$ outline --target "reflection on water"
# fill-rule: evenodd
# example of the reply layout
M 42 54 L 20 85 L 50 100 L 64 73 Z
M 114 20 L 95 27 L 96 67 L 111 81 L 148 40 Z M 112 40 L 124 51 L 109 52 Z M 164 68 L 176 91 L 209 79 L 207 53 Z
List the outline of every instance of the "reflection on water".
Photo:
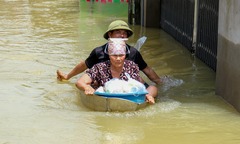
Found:
M 99 1 L 71 0 L 67 1 L 61 0 L 55 1 L 43 0 L 17 1 L 5 0 L 0 2 L 0 57 L 1 63 L 0 80 L 0 107 L 1 111 L 0 134 L 0 143 L 57 143 L 61 144 L 70 143 L 150 143 L 165 143 L 170 144 L 183 143 L 187 144 L 198 143 L 217 143 L 232 144 L 239 143 L 238 133 L 240 132 L 240 121 L 239 114 L 221 98 L 215 95 L 215 73 L 188 52 L 185 48 L 164 32 L 158 29 L 133 26 L 134 34 L 129 40 L 129 44 L 134 45 L 141 36 L 146 36 L 147 39 L 140 51 L 147 62 L 161 77 L 163 84 L 158 86 L 159 90 L 159 96 L 156 104 L 134 112 L 95 112 L 88 109 L 81 103 L 79 93 L 74 84 L 80 75 L 75 77 L 68 81 L 60 82 L 56 80 L 56 70 L 59 69 L 68 73 L 80 60 L 84 60 L 95 46 L 103 45 L 106 41 L 102 36 L 111 21 L 117 19 L 127 20 L 127 3 L 119 1 Z M 144 75 L 142 76 L 147 82 L 151 83 Z

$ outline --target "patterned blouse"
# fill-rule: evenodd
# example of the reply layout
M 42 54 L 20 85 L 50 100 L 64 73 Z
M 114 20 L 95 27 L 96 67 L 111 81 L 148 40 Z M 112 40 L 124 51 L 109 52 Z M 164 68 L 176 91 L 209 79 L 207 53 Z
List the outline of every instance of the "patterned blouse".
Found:
M 93 82 L 96 81 L 99 85 L 100 86 L 104 86 L 104 84 L 108 81 L 109 81 L 113 78 L 111 74 L 110 65 L 110 60 L 96 64 L 90 69 L 86 70 L 86 74 L 91 78 Z M 132 79 L 138 80 L 138 81 L 140 80 L 139 69 L 138 65 L 133 62 L 129 60 L 125 60 L 124 62 L 123 69 L 120 75 L 120 77 L 119 79 L 128 81 L 127 75 L 126 77 L 125 73 L 128 73 Z

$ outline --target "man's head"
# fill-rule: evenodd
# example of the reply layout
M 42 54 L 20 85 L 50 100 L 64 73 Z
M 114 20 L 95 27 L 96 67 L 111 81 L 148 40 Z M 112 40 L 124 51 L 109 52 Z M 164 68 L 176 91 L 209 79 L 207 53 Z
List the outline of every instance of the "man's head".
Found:
M 103 36 L 105 39 L 112 38 L 126 38 L 130 37 L 133 33 L 133 32 L 129 27 L 127 23 L 121 20 L 116 20 L 111 23 L 110 24 L 108 28 L 108 29 Z

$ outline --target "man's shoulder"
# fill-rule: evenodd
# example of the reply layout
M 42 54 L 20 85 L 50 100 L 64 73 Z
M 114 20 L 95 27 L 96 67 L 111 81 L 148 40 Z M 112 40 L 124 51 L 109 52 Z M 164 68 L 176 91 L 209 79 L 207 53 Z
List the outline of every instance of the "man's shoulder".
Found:
M 105 51 L 104 53 L 106 46 L 106 44 L 99 46 L 93 49 L 91 53 L 93 55 L 97 55 L 95 56 L 101 57 L 105 55 Z
M 135 48 L 133 46 L 127 45 L 128 49 L 129 47 L 130 53 L 139 53 L 139 51 Z

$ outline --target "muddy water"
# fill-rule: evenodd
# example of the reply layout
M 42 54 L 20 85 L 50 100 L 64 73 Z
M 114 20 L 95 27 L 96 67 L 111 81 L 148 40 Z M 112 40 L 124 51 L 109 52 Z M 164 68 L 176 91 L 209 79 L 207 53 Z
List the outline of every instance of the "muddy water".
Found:
M 80 75 L 74 77 L 68 81 L 60 82 L 56 81 L 56 70 L 59 69 L 68 73 L 80 60 L 84 60 L 93 48 L 106 42 L 102 36 L 111 21 L 117 19 L 127 20 L 127 3 L 115 0 L 111 3 L 106 1 L 91 2 L 72 0 L 67 1 L 61 0 L 56 1 L 40 0 L 24 0 L 20 1 L 2 0 L 0 4 L 0 59 L 1 63 L 0 78 L 0 143 L 19 144 L 37 144 L 56 143 L 61 144 L 92 143 L 97 144 L 102 143 L 106 144 L 111 143 L 122 144 L 129 143 L 143 144 L 147 143 L 186 144 L 218 143 L 231 144 L 239 143 L 240 121 L 239 114 L 219 97 L 215 95 L 215 73 L 204 64 L 190 54 L 186 49 L 167 34 L 159 29 L 145 28 L 138 26 L 131 26 L 135 33 L 129 40 L 129 44 L 134 45 L 138 38 L 144 35 L 147 36 L 147 41 L 140 50 L 147 63 L 159 74 L 165 84 L 159 86 L 159 96 L 157 104 L 135 112 L 118 113 L 114 112 L 95 112 L 88 109 L 81 103 L 79 93 L 74 84 Z

